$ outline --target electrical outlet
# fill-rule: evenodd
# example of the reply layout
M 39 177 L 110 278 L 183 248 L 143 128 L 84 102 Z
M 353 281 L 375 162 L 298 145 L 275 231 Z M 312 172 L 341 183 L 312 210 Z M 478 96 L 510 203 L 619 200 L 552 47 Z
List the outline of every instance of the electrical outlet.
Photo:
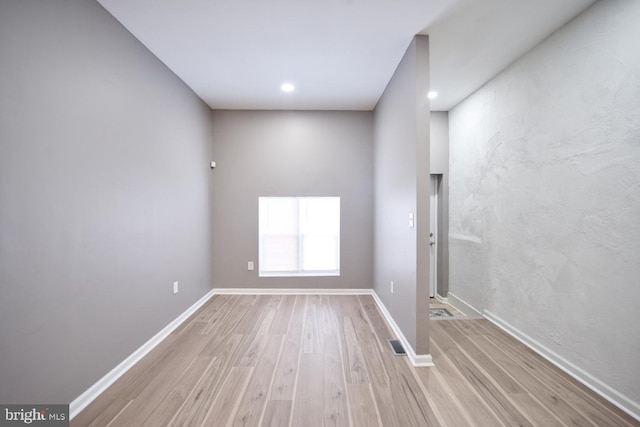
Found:
M 394 291 L 394 282 L 392 281 L 390 281 L 390 291 L 393 295 Z
M 179 291 L 179 283 L 180 282 L 177 281 L 173 282 L 173 293 L 174 295 L 178 293 Z
M 252 261 L 248 261 L 248 265 L 247 267 L 249 271 L 254 270 L 254 262 Z

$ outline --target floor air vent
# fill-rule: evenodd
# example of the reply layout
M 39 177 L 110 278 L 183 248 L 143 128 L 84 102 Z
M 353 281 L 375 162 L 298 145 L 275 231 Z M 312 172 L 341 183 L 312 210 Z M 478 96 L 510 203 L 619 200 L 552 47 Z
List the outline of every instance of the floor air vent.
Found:
M 400 341 L 398 340 L 388 340 L 388 342 L 395 356 L 396 355 L 400 356 L 402 355 L 406 355 L 406 353 Z

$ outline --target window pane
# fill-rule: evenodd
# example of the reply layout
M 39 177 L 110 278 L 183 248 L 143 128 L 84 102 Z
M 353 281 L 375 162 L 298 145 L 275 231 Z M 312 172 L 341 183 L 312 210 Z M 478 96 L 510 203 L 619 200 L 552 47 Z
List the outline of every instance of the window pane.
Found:
M 269 235 L 263 236 L 262 241 L 263 247 L 268 249 L 263 251 L 260 261 L 260 269 L 264 271 L 285 271 L 294 272 L 299 270 L 299 239 L 297 234 L 293 236 L 281 235 Z
M 301 229 L 302 251 L 302 269 L 306 271 L 339 271 L 339 259 L 340 209 L 339 198 L 329 197 L 321 198 L 306 198 L 301 201 Z
M 294 272 L 299 270 L 299 219 L 298 204 L 296 198 L 268 198 L 260 197 L 259 202 L 259 235 L 260 244 L 259 263 L 261 271 L 284 271 Z
M 264 219 L 264 223 L 260 225 L 262 231 L 267 234 L 282 234 L 297 235 L 299 227 L 298 222 L 298 204 L 296 198 L 260 198 L 261 219 Z
M 304 238 L 303 245 L 303 270 L 308 271 L 330 271 L 339 269 L 339 256 L 338 245 L 336 239 L 332 237 L 318 236 Z
M 340 199 L 335 197 L 323 197 L 321 198 L 305 198 L 301 200 L 301 207 L 303 214 L 302 227 L 302 232 L 306 234 L 314 234 L 339 236 L 340 203 Z

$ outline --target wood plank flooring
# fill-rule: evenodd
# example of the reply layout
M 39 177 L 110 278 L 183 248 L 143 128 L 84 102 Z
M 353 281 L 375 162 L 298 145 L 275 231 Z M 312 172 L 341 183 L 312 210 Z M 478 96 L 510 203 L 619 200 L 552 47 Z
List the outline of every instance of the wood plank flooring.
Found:
M 636 426 L 640 424 L 550 364 L 526 347 L 485 320 L 441 320 L 430 324 L 431 352 L 436 366 L 431 368 L 413 368 L 406 357 L 393 356 L 386 340 L 394 337 L 371 296 L 281 295 L 217 295 L 70 422 L 72 426 L 305 426 L 456 426 Z

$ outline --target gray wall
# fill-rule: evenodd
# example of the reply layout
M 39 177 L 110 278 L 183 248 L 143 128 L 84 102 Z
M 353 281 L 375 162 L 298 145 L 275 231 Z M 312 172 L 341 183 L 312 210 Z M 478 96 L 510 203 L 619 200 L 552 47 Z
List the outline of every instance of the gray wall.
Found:
M 640 414 L 640 334 L 638 330 L 640 299 L 640 60 L 636 41 L 640 40 L 640 1 L 599 1 L 507 69 L 450 112 L 451 162 L 450 208 L 451 292 L 480 310 L 488 310 L 581 370 L 605 391 Z
M 75 0 L 0 1 L 0 246 L 0 403 L 69 403 L 211 289 L 209 228 L 211 124 L 210 111 L 203 103 L 96 2 Z M 180 280 L 180 294 L 172 295 L 172 281 Z
M 428 249 L 429 215 L 429 106 L 427 95 L 429 83 L 428 36 L 415 36 L 383 94 L 374 111 L 375 213 L 374 289 L 417 354 L 428 354 L 428 293 L 429 254 Z M 415 214 L 415 228 L 409 228 L 409 213 Z M 394 294 L 390 292 L 390 281 L 394 282 Z
M 213 285 L 217 288 L 372 288 L 373 232 L 373 183 L 372 112 L 256 111 L 231 111 L 215 110 L 213 114 L 214 133 L 213 158 L 217 165 L 213 172 L 213 258 Z M 335 277 L 258 277 L 258 200 L 259 196 L 341 196 L 341 276 Z M 248 272 L 247 261 L 255 261 L 255 270 Z
M 449 123 L 448 112 L 440 111 L 434 111 L 430 113 L 430 173 L 441 175 L 438 191 L 438 211 L 437 213 L 439 232 L 437 244 L 438 249 L 437 270 L 437 280 L 436 293 L 443 297 L 447 297 L 449 286 L 449 194 Z

